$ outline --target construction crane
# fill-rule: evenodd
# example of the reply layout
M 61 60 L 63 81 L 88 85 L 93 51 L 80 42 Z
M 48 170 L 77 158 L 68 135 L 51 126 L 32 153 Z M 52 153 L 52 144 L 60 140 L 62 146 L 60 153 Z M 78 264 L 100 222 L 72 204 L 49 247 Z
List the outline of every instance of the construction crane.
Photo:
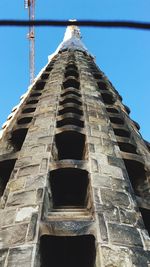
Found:
M 27 37 L 29 40 L 29 61 L 30 77 L 30 84 L 32 84 L 34 80 L 35 74 L 34 75 L 35 71 L 35 31 L 34 26 L 29 26 L 29 34 L 28 32 Z M 35 0 L 24 0 L 24 6 L 27 10 L 28 9 L 29 20 L 32 21 L 34 21 L 35 17 Z

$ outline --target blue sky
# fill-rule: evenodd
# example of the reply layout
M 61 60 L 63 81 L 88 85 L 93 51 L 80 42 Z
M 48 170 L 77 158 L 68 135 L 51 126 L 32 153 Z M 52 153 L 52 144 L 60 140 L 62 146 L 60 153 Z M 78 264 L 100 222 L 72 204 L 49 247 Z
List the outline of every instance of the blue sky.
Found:
M 131 110 L 130 116 L 140 124 L 142 134 L 145 139 L 150 141 L 149 121 L 150 113 L 149 103 L 150 95 L 150 50 L 149 46 L 150 42 L 150 31 L 123 29 L 117 29 L 87 28 L 81 28 L 84 43 L 89 50 L 96 58 L 96 63 L 102 69 L 119 92 L 123 98 L 123 103 L 129 106 Z M 82 19 L 113 20 L 134 20 L 150 22 L 150 0 L 86 0 L 82 0 L 70 1 L 66 0 L 60 1 L 40 0 L 36 0 L 36 19 L 63 19 L 67 20 L 71 18 Z M 28 30 L 27 28 L 18 28 L 0 27 L 0 34 L 1 38 L 0 47 L 0 79 L 1 83 L 0 114 L 0 125 L 2 125 L 11 111 L 12 107 L 19 103 L 20 96 L 26 91 L 29 84 L 28 41 L 26 37 Z M 55 51 L 57 47 L 62 40 L 65 31 L 64 27 L 55 28 L 50 27 L 36 29 L 36 75 L 47 62 L 47 56 Z M 0 2 L 0 19 L 28 19 L 28 12 L 24 8 L 24 0 L 16 0 L 14 1 L 6 0 Z

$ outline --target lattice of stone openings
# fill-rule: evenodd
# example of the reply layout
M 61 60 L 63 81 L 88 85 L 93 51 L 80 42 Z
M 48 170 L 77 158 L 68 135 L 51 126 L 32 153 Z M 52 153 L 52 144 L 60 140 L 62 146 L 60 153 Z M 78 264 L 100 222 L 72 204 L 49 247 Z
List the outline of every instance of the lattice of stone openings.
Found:
M 78 208 L 82 209 L 87 207 L 89 199 L 88 195 L 89 180 L 88 173 L 87 171 L 76 168 L 61 168 L 50 172 L 50 177 L 49 179 L 51 191 L 52 195 L 53 209 L 78 209 Z
M 95 237 L 92 235 L 69 236 L 61 236 L 43 235 L 40 239 L 41 264 L 41 267 L 46 267 L 50 266 L 57 267 L 63 266 L 68 267 L 72 266 L 73 267 L 93 267 L 95 266 L 96 256 Z
M 9 160 L 5 160 L 0 162 L 0 197 L 3 196 L 4 191 L 10 178 L 12 171 L 13 171 L 16 160 L 17 159 L 11 159 Z

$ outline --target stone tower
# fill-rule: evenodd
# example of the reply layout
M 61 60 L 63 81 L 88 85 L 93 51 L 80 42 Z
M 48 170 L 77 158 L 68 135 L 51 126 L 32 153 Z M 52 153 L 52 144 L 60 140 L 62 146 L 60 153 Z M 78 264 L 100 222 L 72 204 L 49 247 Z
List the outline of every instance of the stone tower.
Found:
M 130 109 L 122 103 L 122 99 L 111 83 L 97 65 L 95 61 L 81 41 L 79 29 L 75 26 L 69 26 L 67 30 L 63 41 L 54 54 L 49 57 L 49 62 L 40 73 L 34 83 L 22 97 L 18 106 L 14 107 L 6 122 L 3 126 L 0 145 L 0 263 L 1 267 L 119 267 L 148 267 L 150 263 L 150 202 L 149 175 L 150 169 L 149 165 L 150 159 L 149 144 L 143 140 L 139 132 L 139 125 L 129 117 Z

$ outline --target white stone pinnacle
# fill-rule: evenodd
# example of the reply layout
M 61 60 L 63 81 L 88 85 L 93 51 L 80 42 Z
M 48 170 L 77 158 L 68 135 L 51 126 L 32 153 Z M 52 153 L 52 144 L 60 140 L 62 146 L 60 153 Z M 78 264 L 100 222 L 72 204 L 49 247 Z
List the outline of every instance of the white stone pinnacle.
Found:
M 68 26 L 65 33 L 63 41 L 60 44 L 56 50 L 53 54 L 49 56 L 49 60 L 60 51 L 64 50 L 65 49 L 77 50 L 86 51 L 88 54 L 88 50 L 87 49 L 82 42 L 81 39 L 82 38 L 81 35 L 79 27 L 78 27 L 74 25 L 70 25 L 72 26 Z M 76 21 L 74 20 L 69 20 L 72 21 Z

